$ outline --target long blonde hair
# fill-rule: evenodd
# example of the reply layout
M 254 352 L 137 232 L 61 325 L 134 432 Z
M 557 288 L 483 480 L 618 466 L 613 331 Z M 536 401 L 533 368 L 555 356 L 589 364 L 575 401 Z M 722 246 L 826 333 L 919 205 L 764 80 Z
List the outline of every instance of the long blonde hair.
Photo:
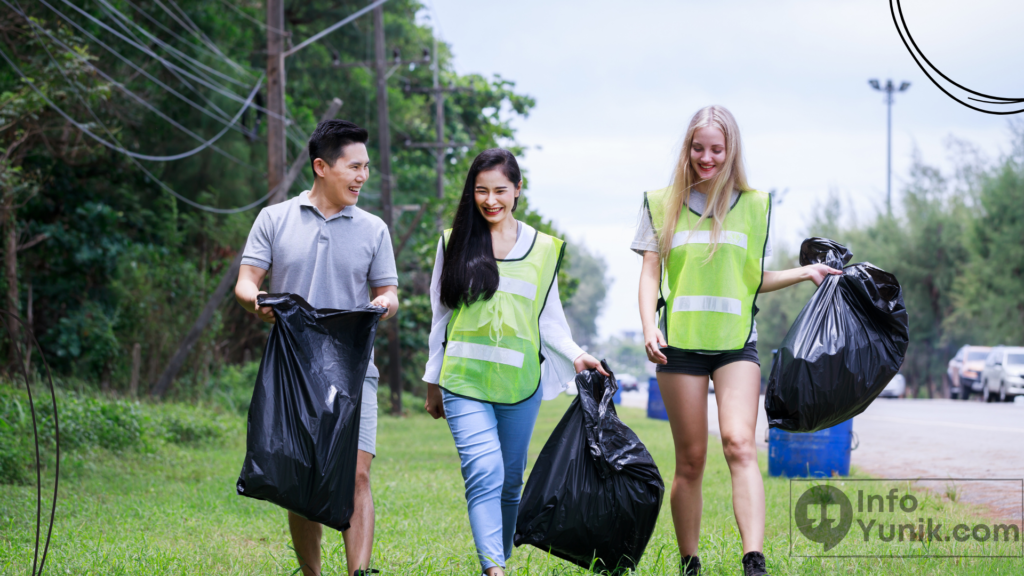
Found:
M 659 234 L 659 248 L 662 259 L 666 261 L 672 247 L 673 236 L 684 207 L 689 205 L 692 188 L 700 182 L 692 167 L 690 157 L 692 144 L 695 133 L 699 128 L 714 127 L 721 131 L 725 138 L 726 159 L 723 167 L 711 180 L 705 209 L 694 225 L 690 227 L 692 233 L 707 217 L 712 219 L 709 260 L 717 251 L 724 221 L 728 213 L 732 190 L 749 191 L 742 158 L 740 134 L 735 118 L 728 110 L 721 106 L 711 105 L 701 109 L 692 117 L 685 135 L 666 203 L 665 218 Z M 691 217 L 688 209 L 687 218 Z

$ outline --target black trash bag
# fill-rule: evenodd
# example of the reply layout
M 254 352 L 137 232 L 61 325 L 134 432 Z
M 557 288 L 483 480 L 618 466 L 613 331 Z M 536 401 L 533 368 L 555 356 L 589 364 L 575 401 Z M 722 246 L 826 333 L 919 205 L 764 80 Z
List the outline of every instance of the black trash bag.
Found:
M 267 294 L 258 296 L 258 305 L 273 307 L 276 321 L 270 333 L 258 373 L 247 422 L 247 452 L 236 487 L 238 494 L 274 503 L 303 517 L 341 531 L 348 528 L 353 509 L 354 489 L 363 381 L 367 370 L 378 321 L 386 309 L 370 306 L 355 311 L 315 309 L 299 296 L 291 294 Z
M 652 457 L 637 436 L 617 417 L 612 398 L 618 387 L 614 377 L 605 377 L 595 370 L 587 370 L 577 375 L 575 380 L 579 393 L 551 435 L 540 454 L 526 484 L 519 509 L 514 544 L 518 546 L 529 544 L 575 564 L 599 573 L 622 574 L 636 567 L 653 533 L 663 498 L 664 484 Z M 601 365 L 611 374 L 607 364 Z
M 793 432 L 813 432 L 839 424 L 863 412 L 898 372 L 904 360 L 909 340 L 909 325 L 900 284 L 894 276 L 867 262 L 844 267 L 842 275 L 827 276 L 795 321 L 780 346 L 772 366 L 764 401 L 770 427 Z M 825 238 L 807 238 L 800 248 L 800 265 L 822 263 L 840 269 L 853 256 L 846 247 Z

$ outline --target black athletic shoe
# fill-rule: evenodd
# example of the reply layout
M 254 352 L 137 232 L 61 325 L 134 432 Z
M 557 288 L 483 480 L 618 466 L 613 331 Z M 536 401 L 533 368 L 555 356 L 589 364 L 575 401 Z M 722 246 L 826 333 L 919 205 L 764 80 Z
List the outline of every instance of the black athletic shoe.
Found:
M 700 576 L 701 570 L 701 564 L 698 556 L 683 556 L 680 563 L 682 576 Z
M 766 570 L 765 559 L 764 555 L 760 552 L 753 551 L 748 553 L 743 556 L 742 561 L 745 576 L 770 576 Z
M 375 569 L 362 570 L 356 570 L 353 574 L 353 576 L 368 576 L 372 574 L 380 574 L 379 570 Z

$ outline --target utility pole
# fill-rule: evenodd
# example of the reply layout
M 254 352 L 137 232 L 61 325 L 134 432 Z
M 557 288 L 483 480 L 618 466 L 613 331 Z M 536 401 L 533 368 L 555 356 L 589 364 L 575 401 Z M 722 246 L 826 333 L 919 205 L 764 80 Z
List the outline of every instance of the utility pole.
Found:
M 445 126 L 444 111 L 444 93 L 440 91 L 439 74 L 439 63 L 437 35 L 433 34 L 433 88 L 436 94 L 435 103 L 436 129 L 436 141 L 439 145 L 445 142 L 444 130 Z M 444 196 L 445 155 L 442 148 L 435 151 L 436 159 L 436 192 L 438 200 L 442 200 Z M 442 216 L 438 213 L 438 228 L 443 230 Z
M 891 79 L 887 80 L 885 86 L 881 86 L 877 79 L 873 79 L 868 82 L 874 90 L 886 92 L 887 116 L 887 206 L 888 213 L 891 217 L 892 212 L 891 201 L 891 135 L 892 115 L 893 93 L 906 91 L 910 86 L 909 82 L 903 81 L 897 89 Z
M 267 36 L 267 84 L 268 96 L 267 100 L 268 118 L 268 190 L 271 190 L 284 179 L 286 168 L 285 105 L 285 67 L 283 54 L 285 41 L 284 24 L 284 0 L 266 0 L 267 12 L 266 20 Z
M 387 94 L 387 80 L 389 75 L 387 67 L 383 12 L 383 6 L 376 6 L 373 11 L 376 85 L 377 90 L 379 171 L 381 176 L 380 195 L 382 218 L 387 227 L 391 238 L 395 238 L 391 189 L 390 130 Z M 401 415 L 401 352 L 397 319 L 393 317 L 387 324 L 388 346 L 388 376 L 393 415 Z
M 429 89 L 406 87 L 406 91 L 412 92 L 433 94 L 435 99 L 435 118 L 436 126 L 435 131 L 436 137 L 434 142 L 416 143 L 408 141 L 404 145 L 413 148 L 424 148 L 431 149 L 435 155 L 436 161 L 436 198 L 441 201 L 444 197 L 444 181 L 446 166 L 446 149 L 453 147 L 471 145 L 471 143 L 465 143 L 445 142 L 445 115 L 444 110 L 445 94 L 449 92 L 472 91 L 472 88 L 457 88 L 453 86 L 445 88 L 440 85 L 439 71 L 440 63 L 438 48 L 437 35 L 433 39 L 433 87 Z M 444 227 L 442 216 L 439 212 L 437 216 L 436 225 L 439 231 L 443 231 Z

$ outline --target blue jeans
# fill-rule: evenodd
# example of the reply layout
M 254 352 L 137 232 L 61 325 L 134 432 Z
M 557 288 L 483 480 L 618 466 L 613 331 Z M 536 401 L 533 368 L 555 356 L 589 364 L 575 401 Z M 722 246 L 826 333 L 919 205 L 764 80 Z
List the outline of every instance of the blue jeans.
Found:
M 518 507 L 520 501 L 529 445 L 543 395 L 539 389 L 532 397 L 516 405 L 500 405 L 459 397 L 443 391 L 443 404 L 448 424 L 460 455 L 462 472 L 465 484 L 469 518 L 479 559 L 483 570 L 496 566 L 504 567 L 507 560 L 511 557 Z

